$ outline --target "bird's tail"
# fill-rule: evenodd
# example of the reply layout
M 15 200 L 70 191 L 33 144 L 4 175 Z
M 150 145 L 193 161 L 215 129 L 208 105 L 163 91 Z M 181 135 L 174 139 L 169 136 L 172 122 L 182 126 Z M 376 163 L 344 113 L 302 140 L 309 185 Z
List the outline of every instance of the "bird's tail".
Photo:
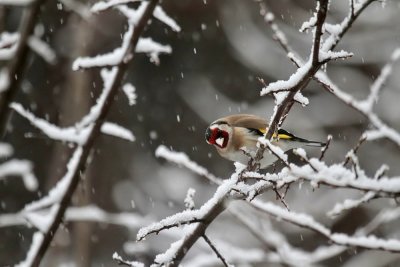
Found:
M 304 143 L 305 146 L 316 147 L 322 147 L 326 146 L 326 143 L 316 141 L 312 141 L 297 137 L 295 137 L 294 141 L 295 141 L 299 142 Z

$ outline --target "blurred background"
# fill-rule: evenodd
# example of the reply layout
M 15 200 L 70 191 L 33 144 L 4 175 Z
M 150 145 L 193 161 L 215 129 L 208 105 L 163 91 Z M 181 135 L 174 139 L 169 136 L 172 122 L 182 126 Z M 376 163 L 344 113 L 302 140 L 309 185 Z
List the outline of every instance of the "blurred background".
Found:
M 280 79 L 287 79 L 296 69 L 272 37 L 272 32 L 261 16 L 258 3 L 248 0 L 162 1 L 162 7 L 182 28 L 182 32 L 175 33 L 155 19 L 144 34 L 163 44 L 169 44 L 174 51 L 169 55 L 162 55 L 158 67 L 144 54 L 136 54 L 125 79 L 136 87 L 137 104 L 129 107 L 127 98 L 121 91 L 114 101 L 108 120 L 132 130 L 136 138 L 134 143 L 103 135 L 96 140 L 92 160 L 74 196 L 73 206 L 95 205 L 111 213 L 127 212 L 136 214 L 143 218 L 142 226 L 184 209 L 183 201 L 189 188 L 197 190 L 194 198 L 197 208 L 214 194 L 216 186 L 185 169 L 156 158 L 153 153 L 160 144 L 181 151 L 219 177 L 228 178 L 234 169 L 233 164 L 219 157 L 214 149 L 204 142 L 204 132 L 209 123 L 222 116 L 238 113 L 251 113 L 270 119 L 273 106 L 273 98 L 259 96 L 262 86 L 256 77 L 261 77 L 267 83 Z M 33 52 L 29 53 L 24 77 L 14 101 L 22 104 L 37 115 L 57 125 L 70 126 L 84 115 L 95 102 L 102 85 L 98 69 L 73 72 L 70 66 L 77 57 L 94 55 L 112 50 L 121 44 L 121 35 L 127 28 L 125 18 L 115 10 L 92 15 L 88 10 L 95 1 L 45 1 L 38 16 L 35 33 L 53 49 L 56 59 L 51 65 Z M 174 229 L 136 244 L 137 226 L 127 227 L 112 224 L 89 222 L 67 222 L 58 232 L 42 266 L 117 266 L 111 257 L 115 250 L 126 258 L 150 264 L 155 255 L 164 251 L 177 239 L 179 230 Z M 375 2 L 362 14 L 337 48 L 355 53 L 353 58 L 329 63 L 327 73 L 338 86 L 358 99 L 366 97 L 371 85 L 395 48 L 400 46 L 400 1 Z M 28 203 L 47 193 L 63 175 L 72 150 L 68 145 L 48 139 L 17 114 L 12 114 L 10 127 L 3 140 L 14 147 L 14 157 L 32 160 L 39 183 L 38 191 L 28 192 L 20 179 L 11 177 L 0 180 L 0 214 L 16 213 Z M 347 152 L 355 145 L 368 124 L 363 117 L 323 90 L 318 84 L 311 82 L 304 93 L 310 100 L 308 107 L 294 106 L 284 124 L 284 129 L 313 140 L 325 140 L 329 133 L 334 137 L 326 156 L 328 164 L 342 161 Z M 308 184 L 292 186 L 285 199 L 292 210 L 311 214 L 318 220 L 339 232 L 351 233 L 371 220 L 381 210 L 398 206 L 393 200 L 380 199 L 333 219 L 325 215 L 340 200 L 360 197 L 360 192 L 322 187 L 314 191 Z M 309 55 L 312 35 L 300 33 L 299 28 L 314 11 L 315 1 L 270 0 L 264 2 L 273 13 L 292 47 L 304 58 Z M 221 246 L 221 254 L 228 253 L 226 242 L 242 249 L 244 253 L 261 248 L 260 243 L 226 211 L 208 229 L 209 237 Z M 0 266 L 14 265 L 25 258 L 35 230 L 26 226 L 0 227 Z M 381 140 L 363 145 L 359 152 L 361 165 L 371 176 L 384 162 L 390 166 L 389 175 L 400 175 L 399 149 L 387 140 Z M 400 254 L 352 249 L 323 262 L 319 266 L 400 266 Z M 377 114 L 395 129 L 400 129 L 400 64 L 396 64 L 376 106 Z M 329 242 L 313 232 L 254 213 L 247 215 L 283 233 L 292 245 L 310 251 Z M 185 259 L 187 266 L 221 266 L 215 255 L 202 241 L 195 245 Z M 0 8 L 0 30 L 8 32 L 17 32 L 24 7 L 7 6 Z M 348 0 L 331 1 L 328 22 L 338 23 L 348 14 Z M 393 221 L 374 231 L 377 236 L 400 239 L 399 221 Z M 281 266 L 262 259 L 241 263 L 237 266 Z M 274 192 L 266 192 L 261 198 L 276 202 Z M 310 149 L 309 155 L 319 155 L 319 149 Z M 210 261 L 194 261 L 202 255 Z M 7 60 L 0 64 L 6 68 Z

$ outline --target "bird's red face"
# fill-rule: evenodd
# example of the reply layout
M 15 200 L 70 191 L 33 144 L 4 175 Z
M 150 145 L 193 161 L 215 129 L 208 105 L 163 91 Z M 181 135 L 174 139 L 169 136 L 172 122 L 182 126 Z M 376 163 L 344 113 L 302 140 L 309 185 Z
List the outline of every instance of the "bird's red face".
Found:
M 229 139 L 229 134 L 228 132 L 217 127 L 212 127 L 214 128 L 208 127 L 205 134 L 205 138 L 208 144 L 217 146 L 218 148 L 223 149 L 227 146 Z

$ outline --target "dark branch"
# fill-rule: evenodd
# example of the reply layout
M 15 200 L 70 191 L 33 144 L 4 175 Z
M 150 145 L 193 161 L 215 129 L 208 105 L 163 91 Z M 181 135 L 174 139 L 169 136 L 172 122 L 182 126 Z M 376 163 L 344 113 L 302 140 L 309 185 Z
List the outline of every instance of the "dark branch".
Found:
M 229 265 L 226 260 L 217 249 L 215 246 L 208 237 L 204 234 L 203 233 L 203 238 L 215 253 L 220 260 L 221 260 L 225 267 L 229 267 Z
M 83 150 L 82 154 L 79 160 L 77 171 L 73 175 L 70 185 L 59 203 L 60 207 L 53 222 L 50 226 L 48 231 L 44 234 L 44 238 L 34 257 L 32 266 L 39 266 L 41 261 L 61 223 L 66 210 L 70 203 L 73 194 L 77 186 L 81 176 L 81 174 L 85 172 L 86 162 L 92 148 L 96 139 L 100 133 L 100 129 L 109 111 L 115 96 L 119 89 L 128 66 L 130 59 L 122 62 L 117 66 L 117 72 L 108 95 L 107 95 L 105 103 L 102 107 L 98 119 L 95 121 L 94 126 L 88 138 L 86 143 L 82 146 Z M 159 0 L 151 0 L 145 10 L 143 15 L 135 26 L 135 30 L 132 36 L 129 49 L 127 54 L 133 54 L 137 45 L 139 38 L 148 22 L 158 1 Z M 130 57 L 131 60 L 134 57 Z
M 20 24 L 19 31 L 20 36 L 15 54 L 9 64 L 8 69 L 8 76 L 9 84 L 6 90 L 0 94 L 0 137 L 3 138 L 6 132 L 10 113 L 9 105 L 15 97 L 19 86 L 23 78 L 26 63 L 29 52 L 29 48 L 27 42 L 34 29 L 36 22 L 39 17 L 40 9 L 41 5 L 47 0 L 37 0 L 24 9 L 23 17 Z

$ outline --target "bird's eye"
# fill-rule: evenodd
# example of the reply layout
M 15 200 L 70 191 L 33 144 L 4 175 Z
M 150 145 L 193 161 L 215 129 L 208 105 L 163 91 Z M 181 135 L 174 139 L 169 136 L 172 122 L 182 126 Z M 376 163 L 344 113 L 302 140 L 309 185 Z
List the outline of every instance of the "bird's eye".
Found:
M 205 138 L 207 142 L 209 142 L 212 136 L 212 132 L 210 128 L 208 127 L 206 130 L 205 134 Z

